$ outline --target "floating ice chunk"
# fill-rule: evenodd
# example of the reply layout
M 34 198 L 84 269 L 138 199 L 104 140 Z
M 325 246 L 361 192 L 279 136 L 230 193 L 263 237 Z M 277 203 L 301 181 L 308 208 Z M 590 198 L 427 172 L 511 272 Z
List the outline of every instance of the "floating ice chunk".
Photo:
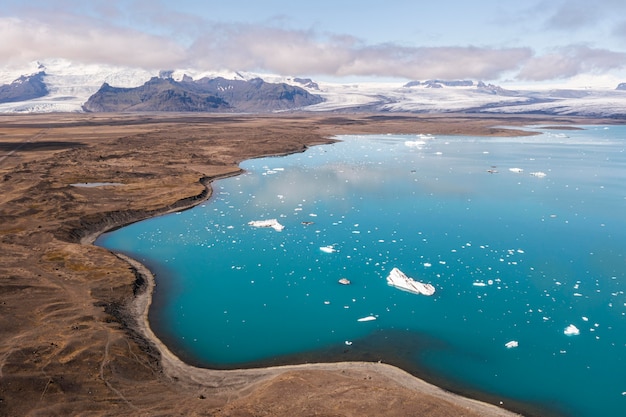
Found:
M 478 287 L 485 287 L 487 284 L 483 282 L 475 282 L 471 285 Z
M 276 230 L 277 231 L 282 231 L 285 227 L 281 224 L 275 219 L 269 219 L 265 220 L 249 221 L 248 225 L 256 227 L 270 227 Z
M 352 345 L 353 342 L 351 341 L 347 341 L 346 339 L 345 344 L 349 346 Z
M 345 278 L 342 278 L 338 280 L 338 284 L 339 283 L 343 285 L 349 285 L 351 283 L 349 279 Z
M 523 171 L 523 169 L 522 168 L 518 168 L 514 167 L 515 168 L 509 168 L 509 171 L 515 173 L 522 173 Z
M 544 172 L 539 171 L 535 172 L 531 172 L 530 175 L 537 177 L 543 178 L 541 177 L 545 177 L 548 175 Z
M 511 349 L 511 348 L 515 348 L 519 346 L 519 345 L 518 341 L 512 340 L 506 343 L 505 342 L 505 347 Z
M 364 322 L 377 320 L 376 319 L 376 317 L 371 315 L 370 316 L 362 317 L 364 318 L 360 318 L 356 321 L 360 322 Z
M 423 148 L 424 145 L 426 145 L 426 141 L 416 140 L 414 141 L 406 141 L 404 142 L 405 146 L 410 147 L 418 148 L 419 149 Z
M 321 252 L 329 253 L 333 253 L 337 251 L 337 249 L 335 249 L 333 245 L 329 245 L 320 247 Z
M 421 294 L 429 296 L 433 295 L 435 292 L 435 287 L 430 284 L 421 283 L 412 279 L 407 276 L 397 268 L 393 268 L 387 278 L 388 285 L 398 288 L 398 289 L 417 294 Z
M 422 264 L 424 265 L 423 266 L 427 268 L 431 267 L 432 265 L 431 263 L 427 262 L 426 262 Z
M 564 334 L 569 336 L 578 335 L 580 334 L 580 331 L 575 325 L 571 324 L 567 326 L 564 331 Z

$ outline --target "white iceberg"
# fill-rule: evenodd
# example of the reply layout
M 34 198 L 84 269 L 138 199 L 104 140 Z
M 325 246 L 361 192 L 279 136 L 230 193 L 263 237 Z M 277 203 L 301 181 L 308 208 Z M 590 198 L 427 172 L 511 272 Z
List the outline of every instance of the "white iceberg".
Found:
M 519 345 L 518 341 L 512 340 L 508 342 L 505 345 L 506 348 L 510 348 L 509 349 L 518 347 Z
M 248 225 L 256 227 L 270 227 L 276 230 L 277 231 L 282 231 L 285 227 L 281 224 L 275 219 L 269 219 L 265 220 L 249 221 Z
M 413 141 L 406 141 L 404 142 L 405 146 L 410 147 L 414 147 L 419 149 L 423 148 L 426 143 L 425 141 L 417 140 Z
M 435 293 L 435 287 L 430 284 L 421 283 L 412 279 L 407 276 L 397 268 L 394 267 L 387 278 L 387 283 L 389 285 L 408 292 L 430 296 Z
M 337 249 L 335 249 L 333 245 L 327 245 L 329 246 L 324 246 L 320 247 L 320 249 L 322 252 L 329 253 L 333 253 L 337 251 Z
M 362 317 L 364 318 L 360 318 L 356 321 L 360 322 L 364 322 L 377 320 L 376 319 L 376 317 L 371 315 L 370 316 Z
M 571 324 L 565 328 L 564 333 L 566 335 L 570 336 L 575 335 L 579 335 L 580 333 L 580 331 L 575 325 Z
M 516 173 L 522 173 L 523 171 L 523 169 L 521 168 L 509 168 L 509 171 Z
M 545 177 L 548 175 L 544 172 L 539 171 L 535 172 L 531 172 L 530 175 L 541 178 L 544 177 Z

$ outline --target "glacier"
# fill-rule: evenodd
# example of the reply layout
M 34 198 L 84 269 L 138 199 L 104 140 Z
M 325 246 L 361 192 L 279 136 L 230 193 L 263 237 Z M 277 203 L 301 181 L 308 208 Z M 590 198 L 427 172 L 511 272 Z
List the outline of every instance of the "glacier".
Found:
M 9 84 L 21 76 L 45 71 L 44 81 L 49 91 L 47 96 L 20 102 L 0 103 L 0 113 L 82 112 L 84 104 L 105 82 L 114 87 L 137 87 L 158 76 L 171 78 L 177 81 L 190 77 L 194 79 L 222 77 L 226 79 L 247 81 L 257 78 L 273 83 L 284 83 L 302 88 L 323 98 L 324 102 L 299 109 L 308 112 L 366 111 L 371 112 L 445 113 L 453 112 L 512 115 L 534 113 L 539 114 L 621 118 L 626 117 L 626 91 L 608 87 L 588 87 L 560 89 L 549 87 L 542 89 L 526 86 L 521 89 L 510 90 L 481 83 L 470 85 L 443 85 L 439 88 L 431 88 L 427 83 L 373 82 L 343 83 L 316 81 L 287 76 L 236 71 L 214 71 L 186 68 L 163 71 L 110 65 L 82 64 L 62 59 L 49 59 L 18 67 L 0 67 L 0 85 Z

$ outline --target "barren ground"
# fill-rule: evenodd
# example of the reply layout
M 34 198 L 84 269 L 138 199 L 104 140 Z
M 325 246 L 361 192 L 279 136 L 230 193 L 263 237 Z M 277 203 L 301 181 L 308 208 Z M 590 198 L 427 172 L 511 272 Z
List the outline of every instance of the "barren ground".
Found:
M 151 276 L 143 267 L 90 244 L 101 231 L 162 213 L 190 207 L 210 196 L 209 180 L 239 172 L 238 162 L 255 156 L 300 152 L 312 145 L 329 142 L 332 135 L 354 133 L 407 133 L 509 135 L 521 133 L 494 127 L 541 123 L 555 125 L 597 122 L 588 120 L 529 117 L 490 118 L 458 115 L 297 115 L 271 116 L 55 114 L 47 115 L 0 115 L 0 416 L 40 416 L 62 415 L 101 416 L 124 415 L 149 416 L 351 416 L 374 415 L 401 416 L 492 416 L 509 414 L 501 409 L 451 394 L 384 364 L 350 363 L 296 366 L 246 371 L 214 371 L 190 367 L 177 359 L 153 336 L 145 321 L 145 308 L 150 299 Z M 110 182 L 124 185 L 92 188 L 74 187 L 71 183 Z

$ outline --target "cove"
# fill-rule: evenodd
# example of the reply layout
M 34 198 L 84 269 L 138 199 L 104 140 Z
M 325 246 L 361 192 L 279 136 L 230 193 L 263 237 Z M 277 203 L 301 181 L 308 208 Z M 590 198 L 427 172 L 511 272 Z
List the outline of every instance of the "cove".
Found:
M 626 127 L 585 126 L 584 130 L 538 130 L 537 136 L 508 138 L 414 135 L 342 136 L 336 144 L 316 146 L 300 154 L 251 160 L 241 163 L 244 174 L 214 182 L 212 199 L 194 209 L 136 223 L 101 236 L 95 244 L 127 254 L 147 265 L 155 274 L 157 285 L 149 317 L 154 332 L 180 357 L 195 365 L 223 369 L 311 361 L 364 359 L 392 363 L 457 391 L 487 395 L 490 399 L 532 404 L 546 413 L 570 416 L 619 415 L 626 405 L 626 310 L 626 154 Z M 386 277 L 394 267 L 437 289 L 431 297 L 407 293 L 387 285 Z M 251 227 L 249 221 L 276 219 L 285 229 Z M 338 284 L 340 278 L 348 278 L 350 285 Z M 504 346 L 514 340 L 518 347 Z

